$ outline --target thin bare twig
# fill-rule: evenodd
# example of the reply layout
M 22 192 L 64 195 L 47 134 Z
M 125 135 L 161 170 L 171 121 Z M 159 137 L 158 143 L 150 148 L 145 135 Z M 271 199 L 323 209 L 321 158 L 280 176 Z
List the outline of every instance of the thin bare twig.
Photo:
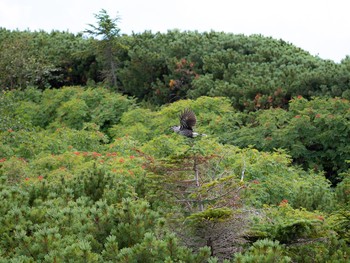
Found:
M 246 163 L 244 157 L 242 157 L 243 159 L 243 167 L 241 176 L 241 180 L 239 181 L 243 182 L 244 180 L 246 165 Z

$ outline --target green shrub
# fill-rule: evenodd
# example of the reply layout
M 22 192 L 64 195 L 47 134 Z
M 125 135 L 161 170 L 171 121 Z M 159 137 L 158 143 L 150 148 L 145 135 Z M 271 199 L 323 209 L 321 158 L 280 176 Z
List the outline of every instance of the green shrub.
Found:
M 268 239 L 264 239 L 255 242 L 249 249 L 249 250 L 243 253 L 237 253 L 234 258 L 233 262 L 237 263 L 260 262 L 265 263 L 276 262 L 284 262 L 282 263 L 292 262 L 292 258 L 288 257 L 284 246 L 277 241 L 273 241 Z

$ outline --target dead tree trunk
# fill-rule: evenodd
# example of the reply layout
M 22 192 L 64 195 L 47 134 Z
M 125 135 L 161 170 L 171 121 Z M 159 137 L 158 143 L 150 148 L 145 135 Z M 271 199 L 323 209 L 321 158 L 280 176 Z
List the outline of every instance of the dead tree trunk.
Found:
M 197 156 L 195 156 L 194 161 L 194 165 L 195 179 L 195 183 L 197 188 L 199 188 L 201 186 L 200 181 L 200 177 L 198 165 L 198 161 Z M 204 208 L 201 195 L 199 195 L 199 201 L 198 199 L 199 207 L 199 211 L 204 211 Z

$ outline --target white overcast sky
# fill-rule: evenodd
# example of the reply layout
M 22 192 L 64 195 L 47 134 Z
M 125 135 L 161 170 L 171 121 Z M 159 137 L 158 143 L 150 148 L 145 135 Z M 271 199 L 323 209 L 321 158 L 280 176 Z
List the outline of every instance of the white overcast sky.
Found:
M 350 0 L 214 0 L 110 0 L 0 0 L 0 27 L 23 30 L 28 29 L 33 31 L 42 29 L 49 32 L 54 29 L 76 33 L 88 28 L 87 24 L 96 22 L 94 15 L 102 9 L 106 10 L 111 17 L 121 16 L 121 20 L 119 24 L 122 33 L 129 34 L 133 32 L 138 33 L 149 29 L 154 33 L 159 32 L 165 32 L 172 29 L 187 30 L 197 30 L 201 32 L 213 30 L 247 35 L 260 34 L 278 39 L 282 39 L 324 59 L 329 59 L 340 62 L 346 55 L 350 55 Z

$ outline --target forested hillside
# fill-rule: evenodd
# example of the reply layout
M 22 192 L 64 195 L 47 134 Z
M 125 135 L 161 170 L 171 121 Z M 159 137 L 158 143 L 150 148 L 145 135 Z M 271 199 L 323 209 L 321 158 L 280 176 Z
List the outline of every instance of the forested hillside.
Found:
M 146 32 L 133 35 L 118 35 L 107 39 L 99 40 L 65 32 L 22 32 L 0 29 L 0 88 L 15 89 L 36 86 L 41 89 L 54 88 L 70 85 L 93 85 L 102 81 L 110 88 L 124 94 L 138 98 L 138 101 L 147 101 L 156 105 L 161 105 L 185 98 L 195 99 L 201 96 L 224 96 L 230 98 L 232 105 L 238 110 L 254 110 L 275 107 L 285 108 L 293 96 L 302 96 L 309 99 L 313 96 L 341 97 L 350 100 L 350 76 L 350 58 L 347 57 L 339 64 L 312 56 L 306 52 L 282 40 L 277 40 L 257 35 L 248 36 L 214 32 L 205 33 L 170 31 L 166 34 Z M 111 80 L 111 63 L 114 67 L 115 83 Z
M 0 30 L 0 198 L 0 262 L 293 262 L 350 262 L 350 169 L 350 56 L 338 63 L 315 57 L 289 43 L 258 35 L 248 36 L 214 32 L 176 32 L 121 35 L 115 23 L 103 10 L 96 17 L 99 22 L 110 22 L 110 31 L 103 31 L 97 26 L 85 31 L 91 35 L 62 32 L 41 32 Z M 192 109 L 197 117 L 196 131 L 208 135 L 191 139 L 174 133 L 169 127 L 179 124 L 179 114 L 186 108 Z

